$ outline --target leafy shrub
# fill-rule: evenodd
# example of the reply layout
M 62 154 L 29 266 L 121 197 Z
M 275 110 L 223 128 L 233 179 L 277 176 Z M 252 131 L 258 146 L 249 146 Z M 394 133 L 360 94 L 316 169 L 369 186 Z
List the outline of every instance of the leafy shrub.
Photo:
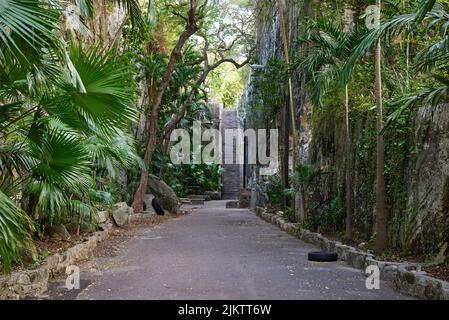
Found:
M 304 227 L 311 230 L 316 230 L 320 229 L 338 231 L 344 226 L 345 212 L 341 197 L 337 197 L 325 203 L 315 203 L 311 205 L 310 209 L 310 213 L 308 217 L 307 221 L 304 222 Z
M 281 208 L 283 205 L 283 201 L 285 193 L 281 177 L 278 175 L 274 175 L 269 177 L 270 181 L 269 179 L 268 191 L 267 193 L 270 204 L 274 207 Z

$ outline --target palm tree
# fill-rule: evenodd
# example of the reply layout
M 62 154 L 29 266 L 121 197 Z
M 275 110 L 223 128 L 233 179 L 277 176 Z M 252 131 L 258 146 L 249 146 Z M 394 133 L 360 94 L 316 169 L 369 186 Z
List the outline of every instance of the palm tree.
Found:
M 31 242 L 30 231 L 33 231 L 31 221 L 25 213 L 19 209 L 13 201 L 6 195 L 0 191 L 0 255 L 4 270 L 9 273 L 12 262 L 18 261 L 20 256 L 20 246 L 27 247 L 32 247 Z
M 347 83 L 354 67 L 358 60 L 366 55 L 367 52 L 378 43 L 379 39 L 389 42 L 404 32 L 411 34 L 418 32 L 418 27 L 425 23 L 425 28 L 429 34 L 433 34 L 435 40 L 415 55 L 413 66 L 413 70 L 417 73 L 422 73 L 427 74 L 435 79 L 435 86 L 428 87 L 417 93 L 412 94 L 403 100 L 404 104 L 398 110 L 395 114 L 396 115 L 411 106 L 417 103 L 428 103 L 432 105 L 437 105 L 440 101 L 446 97 L 449 91 L 449 77 L 448 73 L 449 59 L 449 33 L 447 32 L 449 28 L 449 9 L 448 4 L 434 0 L 422 0 L 416 12 L 409 13 L 397 16 L 381 23 L 380 27 L 372 30 L 364 37 L 349 58 L 346 63 L 341 74 L 340 81 L 343 84 Z
M 21 143 L 25 148 L 25 155 L 31 160 L 22 167 L 21 181 L 26 182 L 26 191 L 31 197 L 28 209 L 40 219 L 48 218 L 51 223 L 55 215 L 60 218 L 62 214 L 83 210 L 86 215 L 90 212 L 87 206 L 81 206 L 80 201 L 89 202 L 88 190 L 94 186 L 91 173 L 93 166 L 105 166 L 111 172 L 113 159 L 124 165 L 130 164 L 129 159 L 137 159 L 133 154 L 128 160 L 129 153 L 124 156 L 117 152 L 112 152 L 127 126 L 135 117 L 133 86 L 130 76 L 129 68 L 123 67 L 123 62 L 110 52 L 93 47 L 86 52 L 79 46 L 72 46 L 69 52 L 69 57 L 77 71 L 83 86 L 73 83 L 67 73 L 62 70 L 55 73 L 58 77 L 54 82 L 53 90 L 48 89 L 44 83 L 42 88 L 33 89 L 44 93 L 38 95 L 39 103 L 35 102 L 34 94 L 21 87 L 21 95 L 32 102 L 29 110 L 35 111 L 25 117 L 19 116 L 11 119 L 2 127 L 5 129 L 3 139 L 10 144 Z M 14 154 L 0 154 L 0 157 L 12 158 Z M 8 90 L 7 85 L 3 85 L 1 89 Z
M 354 66 L 358 59 L 364 56 L 369 49 L 376 45 L 376 90 L 377 112 L 377 156 L 376 175 L 377 179 L 376 190 L 376 207 L 375 248 L 377 252 L 381 252 L 387 245 L 387 213 L 384 174 L 384 145 L 382 133 L 383 129 L 381 66 L 381 39 L 388 41 L 396 37 L 402 32 L 413 33 L 421 22 L 427 22 L 427 29 L 433 31 L 440 32 L 440 38 L 435 42 L 431 44 L 417 54 L 414 61 L 414 72 L 433 72 L 433 78 L 441 85 L 429 88 L 405 98 L 400 101 L 404 104 L 394 112 L 391 117 L 396 117 L 409 107 L 420 102 L 436 105 L 447 95 L 449 88 L 449 76 L 448 72 L 449 60 L 449 36 L 447 32 L 449 25 L 449 15 L 447 11 L 447 4 L 437 4 L 437 0 L 422 0 L 416 12 L 394 17 L 382 23 L 365 36 L 349 58 L 344 67 L 340 79 L 343 84 L 347 83 Z M 379 9 L 381 3 L 378 1 Z
M 338 80 L 342 68 L 344 64 L 357 44 L 364 34 L 364 30 L 354 29 L 348 32 L 343 31 L 343 27 L 327 19 L 322 18 L 308 25 L 308 35 L 305 41 L 312 47 L 306 57 L 300 61 L 298 65 L 308 77 L 307 83 L 311 90 L 311 101 L 318 107 L 322 106 L 322 99 L 329 89 L 331 83 Z M 352 184 L 350 162 L 351 144 L 349 114 L 349 94 L 348 83 L 344 87 L 345 95 L 344 126 L 345 128 L 345 178 L 346 200 L 346 238 L 352 239 L 352 217 L 353 213 L 352 188 Z
M 307 221 L 308 217 L 308 208 L 307 193 L 309 188 L 315 179 L 323 173 L 319 170 L 315 170 L 312 166 L 304 165 L 299 165 L 295 168 L 292 180 L 293 188 L 292 190 L 286 190 L 290 193 L 294 194 L 298 193 L 300 194 L 302 206 L 304 214 L 304 221 Z
M 382 64 L 382 51 L 381 42 L 379 38 L 376 46 L 375 53 L 375 89 L 377 113 L 377 128 L 376 169 L 376 206 L 375 237 L 374 248 L 376 252 L 381 252 L 387 247 L 387 207 L 386 202 L 385 179 L 384 173 L 385 159 L 385 150 L 383 134 L 383 106 L 382 83 L 382 76 L 381 72 Z M 378 16 L 380 20 L 381 8 L 381 0 L 377 0 L 378 11 Z
M 60 37 L 61 1 L 44 2 L 35 0 L 4 0 L 0 6 L 0 213 L 0 255 L 5 269 L 9 270 L 11 262 L 19 260 L 18 245 L 30 245 L 30 236 L 33 231 L 30 220 L 18 204 L 22 200 L 22 206 L 44 229 L 46 224 L 62 222 L 66 216 L 89 217 L 102 187 L 97 180 L 105 171 L 107 176 L 115 176 L 119 167 L 141 166 L 141 161 L 135 151 L 134 141 L 125 134 L 130 122 L 137 118 L 134 103 L 136 90 L 131 69 L 115 50 L 107 50 L 95 45 L 85 50 L 81 45 L 70 45 L 68 51 Z M 131 16 L 138 13 L 137 0 L 116 1 L 126 7 Z M 73 1 L 80 6 L 80 12 L 87 15 L 91 14 L 92 0 Z

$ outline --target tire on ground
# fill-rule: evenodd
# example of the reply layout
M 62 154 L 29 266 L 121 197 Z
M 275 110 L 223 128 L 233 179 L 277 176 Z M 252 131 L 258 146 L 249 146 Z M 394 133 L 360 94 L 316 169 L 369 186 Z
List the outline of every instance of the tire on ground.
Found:
M 338 255 L 337 253 L 323 252 L 310 252 L 308 255 L 308 259 L 309 261 L 318 262 L 333 262 L 338 261 Z
M 158 215 L 162 216 L 165 215 L 165 211 L 162 204 L 161 200 L 158 198 L 154 198 L 152 201 L 152 205 L 157 214 Z

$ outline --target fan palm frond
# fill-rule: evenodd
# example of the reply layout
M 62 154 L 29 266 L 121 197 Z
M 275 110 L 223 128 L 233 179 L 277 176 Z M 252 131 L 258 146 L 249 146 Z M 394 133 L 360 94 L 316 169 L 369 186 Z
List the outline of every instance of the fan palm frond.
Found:
M 15 205 L 15 204 L 10 198 L 0 191 L 0 259 L 6 272 L 10 271 L 11 264 L 14 262 L 20 261 L 20 254 L 19 250 L 20 246 L 28 247 L 32 247 L 31 237 L 30 235 L 33 230 L 31 221 L 27 215 Z
M 2 0 L 0 3 L 0 55 L 1 58 L 5 49 L 14 54 L 16 58 L 21 60 L 30 61 L 30 57 L 29 52 L 25 53 L 23 43 L 36 51 L 40 51 L 41 47 L 56 47 L 61 48 L 61 42 L 52 30 L 58 29 L 59 12 L 53 9 L 50 5 L 38 0 Z
M 125 9 L 130 18 L 133 27 L 136 28 L 143 29 L 145 26 L 145 22 L 143 17 L 142 10 L 139 3 L 139 0 L 112 0 L 116 3 Z
M 71 47 L 69 51 L 71 60 L 78 73 L 83 85 L 83 90 L 67 78 L 61 78 L 58 85 L 61 91 L 44 106 L 48 112 L 61 118 L 61 120 L 76 129 L 91 131 L 101 130 L 109 135 L 118 129 L 125 127 L 136 118 L 136 110 L 133 103 L 135 98 L 135 83 L 132 78 L 132 74 L 129 67 L 117 58 L 112 51 L 101 49 L 97 46 L 92 47 L 85 52 L 79 44 Z

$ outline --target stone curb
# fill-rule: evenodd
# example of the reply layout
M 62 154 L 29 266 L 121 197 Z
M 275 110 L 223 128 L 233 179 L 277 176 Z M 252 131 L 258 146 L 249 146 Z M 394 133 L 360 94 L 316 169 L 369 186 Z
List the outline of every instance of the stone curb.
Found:
M 283 213 L 273 214 L 267 212 L 265 208 L 257 207 L 254 211 L 256 215 L 260 217 L 264 220 L 273 224 L 289 234 L 298 238 L 303 241 L 319 247 L 325 251 L 337 253 L 340 259 L 344 261 L 352 267 L 365 271 L 368 266 L 374 265 L 379 267 L 381 274 L 381 278 L 393 278 L 397 291 L 424 300 L 449 300 L 449 283 L 432 277 L 420 270 L 426 264 L 412 263 L 400 263 L 376 260 L 374 255 L 343 244 L 341 242 L 330 240 L 318 233 L 314 233 L 308 230 L 301 228 L 299 224 L 289 222 L 283 218 Z
M 134 213 L 128 216 L 128 223 L 135 222 L 141 222 L 149 220 L 155 217 L 158 217 L 156 213 Z M 180 216 L 187 215 L 191 212 L 185 209 L 181 208 L 175 213 Z M 168 212 L 167 216 L 173 216 L 173 214 L 169 213 Z
M 145 221 L 150 219 L 151 218 L 156 216 L 156 214 L 131 214 L 133 215 L 129 215 L 128 220 L 129 223 L 139 221 Z
M 96 232 L 85 241 L 74 246 L 68 249 L 63 253 L 57 253 L 47 257 L 43 263 L 38 268 L 31 270 L 27 270 L 14 272 L 8 275 L 0 275 L 0 300 L 9 299 L 18 299 L 28 297 L 37 297 L 43 294 L 47 291 L 49 278 L 65 271 L 67 267 L 73 264 L 77 261 L 87 259 L 91 256 L 98 243 L 105 240 L 109 235 L 113 227 L 111 223 L 100 225 L 104 230 Z

